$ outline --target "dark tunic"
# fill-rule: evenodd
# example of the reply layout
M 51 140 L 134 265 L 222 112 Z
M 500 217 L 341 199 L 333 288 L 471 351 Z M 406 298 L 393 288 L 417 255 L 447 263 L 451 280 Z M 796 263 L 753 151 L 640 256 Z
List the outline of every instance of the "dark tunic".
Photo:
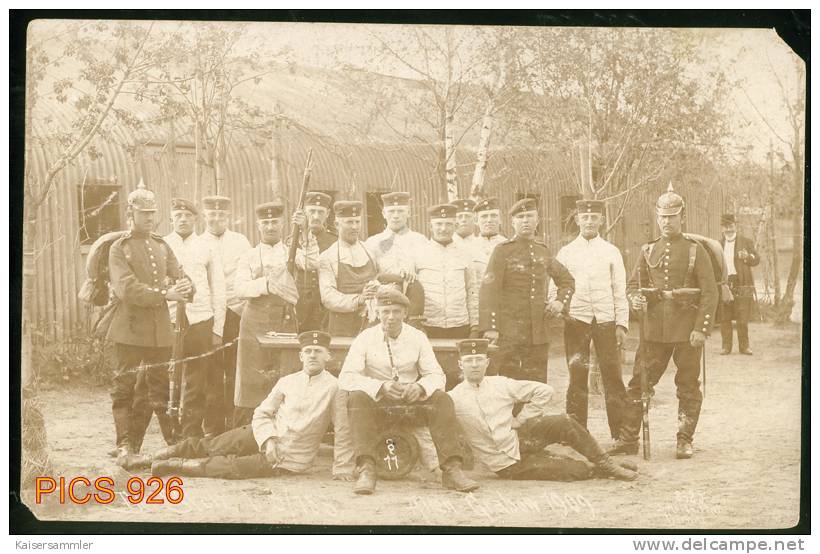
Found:
M 319 287 L 318 269 L 303 270 L 297 266 L 295 279 L 299 295 L 299 299 L 296 306 L 296 314 L 298 322 L 299 332 L 321 329 L 327 325 L 325 321 L 327 312 L 322 305 Z M 320 253 L 324 251 L 338 240 L 338 236 L 328 231 L 323 228 L 319 233 L 314 235 L 316 237 Z

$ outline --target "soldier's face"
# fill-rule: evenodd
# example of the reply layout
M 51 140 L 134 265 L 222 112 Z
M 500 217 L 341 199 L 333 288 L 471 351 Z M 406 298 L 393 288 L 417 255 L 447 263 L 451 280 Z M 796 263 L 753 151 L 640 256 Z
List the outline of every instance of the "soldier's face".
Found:
M 496 209 L 492 210 L 480 211 L 477 215 L 478 224 L 481 235 L 489 236 L 498 234 L 500 226 L 500 210 Z
M 680 213 L 673 215 L 657 215 L 657 223 L 662 236 L 666 238 L 677 235 L 681 232 L 683 219 L 682 215 Z
M 378 316 L 382 326 L 383 331 L 387 333 L 394 333 L 398 331 L 406 317 L 408 311 L 403 306 L 397 305 L 391 305 L 389 306 L 379 306 L 377 309 Z
M 136 231 L 144 233 L 149 233 L 153 231 L 155 226 L 155 216 L 156 212 L 150 211 L 134 211 L 132 214 L 133 226 Z
M 456 231 L 461 237 L 465 238 L 473 234 L 475 229 L 475 214 L 472 212 L 461 212 L 456 215 Z
M 459 365 L 466 380 L 471 383 L 476 384 L 480 383 L 484 377 L 489 364 L 489 359 L 487 355 L 483 354 L 477 354 L 473 355 L 462 355 L 459 360 Z
M 310 230 L 319 231 L 323 228 L 328 217 L 328 209 L 322 206 L 307 206 L 304 210 Z
M 283 220 L 282 218 L 270 218 L 272 219 L 258 220 L 257 222 L 258 228 L 263 242 L 270 244 L 275 244 L 281 240 Z
M 204 218 L 207 230 L 211 233 L 217 236 L 221 236 L 227 229 L 229 218 L 229 213 L 224 210 L 203 210 Z
M 729 240 L 733 240 L 737 234 L 736 224 L 732 223 L 731 224 L 723 225 L 722 230 L 724 237 Z
M 196 216 L 188 210 L 175 210 L 171 212 L 171 220 L 174 231 L 182 237 L 187 237 L 193 232 L 196 219 Z
M 410 208 L 407 206 L 388 206 L 383 209 L 383 215 L 389 228 L 394 231 L 399 231 L 405 228 L 407 225 L 408 220 L 410 216 Z
M 451 240 L 455 231 L 456 222 L 452 219 L 434 219 L 430 221 L 431 237 L 435 240 L 441 242 L 447 242 Z
M 305 346 L 300 350 L 299 357 L 302 363 L 303 371 L 312 376 L 319 374 L 326 368 L 327 363 L 331 357 L 330 351 L 324 347 L 316 345 L 317 346 Z
M 346 242 L 350 244 L 355 243 L 358 239 L 361 223 L 360 217 L 337 217 L 335 221 L 339 237 Z
M 591 239 L 598 235 L 599 233 L 602 222 L 602 215 L 597 213 L 582 213 L 575 216 L 576 225 L 577 224 L 584 239 Z
M 516 235 L 525 238 L 530 238 L 534 236 L 536 231 L 539 219 L 537 211 L 531 211 L 521 212 L 512 217 L 512 221 L 513 227 Z

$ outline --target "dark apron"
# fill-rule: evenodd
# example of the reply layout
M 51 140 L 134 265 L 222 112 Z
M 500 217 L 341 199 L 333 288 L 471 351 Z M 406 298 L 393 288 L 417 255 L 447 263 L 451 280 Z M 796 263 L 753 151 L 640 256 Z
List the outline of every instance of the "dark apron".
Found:
M 363 247 L 368 259 L 368 263 L 361 267 L 355 267 L 340 262 L 340 247 L 337 242 L 337 264 L 336 287 L 339 292 L 346 294 L 360 294 L 368 282 L 376 278 L 378 272 L 375 264 L 366 249 Z M 346 313 L 330 311 L 328 331 L 331 336 L 356 336 L 366 326 L 367 320 L 358 310 Z
M 263 349 L 256 336 L 271 331 L 290 333 L 296 332 L 296 323 L 292 305 L 277 295 L 264 295 L 259 297 L 246 300 L 240 322 L 239 339 L 238 343 L 234 400 L 235 406 L 254 409 L 265 399 L 280 376 L 280 351 Z M 253 278 L 260 278 L 265 271 L 260 259 L 260 271 L 254 271 Z

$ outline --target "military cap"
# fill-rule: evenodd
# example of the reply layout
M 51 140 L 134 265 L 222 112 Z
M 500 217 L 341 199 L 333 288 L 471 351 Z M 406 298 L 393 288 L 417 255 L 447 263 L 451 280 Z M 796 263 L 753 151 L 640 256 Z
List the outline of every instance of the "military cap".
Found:
M 576 201 L 577 214 L 592 213 L 603 214 L 605 207 L 605 202 L 601 200 L 587 199 L 583 199 Z
M 457 213 L 469 212 L 473 212 L 476 205 L 476 202 L 473 200 L 468 198 L 466 199 L 457 199 L 451 202 L 452 205 L 456 206 L 457 210 Z
M 132 191 L 128 196 L 127 203 L 129 208 L 134 211 L 156 212 L 157 210 L 155 195 L 152 191 L 146 189 L 144 184 L 141 179 L 136 190 Z
M 331 337 L 328 333 L 321 331 L 306 331 L 298 335 L 298 340 L 301 348 L 308 346 L 320 346 L 329 349 Z
M 486 355 L 489 347 L 489 340 L 485 339 L 466 339 L 458 342 L 457 345 L 459 356 L 473 355 L 482 354 Z
M 684 199 L 675 191 L 670 181 L 666 192 L 660 195 L 656 203 L 656 213 L 660 216 L 667 216 L 676 215 L 682 212 L 685 206 Z
M 306 193 L 305 200 L 305 206 L 320 206 L 329 209 L 331 205 L 332 199 L 330 196 L 322 192 L 316 191 L 311 191 Z
M 409 206 L 410 202 L 410 194 L 406 192 L 391 192 L 391 193 L 382 194 L 381 198 L 383 202 L 384 207 L 397 206 Z
M 359 201 L 336 201 L 333 206 L 336 217 L 357 217 L 361 215 L 362 211 L 362 203 Z
M 255 210 L 257 219 L 260 220 L 264 220 L 278 218 L 282 216 L 284 211 L 284 206 L 275 202 L 270 202 L 257 205 Z
M 498 198 L 494 197 L 490 197 L 482 200 L 478 202 L 475 206 L 473 210 L 476 213 L 484 211 L 494 210 L 499 209 L 499 202 Z
M 198 211 L 195 205 L 192 201 L 182 198 L 172 198 L 171 203 L 171 211 L 180 211 L 185 210 L 190 212 L 194 215 L 198 215 Z
M 428 210 L 428 214 L 431 219 L 447 219 L 449 218 L 454 219 L 458 211 L 457 207 L 452 204 L 441 204 L 430 207 Z
M 720 224 L 724 226 L 734 224 L 736 223 L 736 217 L 735 215 L 730 213 L 725 213 L 727 214 L 722 214 L 720 220 Z
M 402 293 L 392 287 L 390 288 L 384 288 L 377 293 L 377 305 L 381 307 L 386 306 L 400 305 L 408 308 L 410 304 L 409 299 Z
M 532 198 L 523 198 L 512 205 L 509 211 L 509 216 L 514 216 L 520 213 L 538 210 L 536 200 Z
M 227 211 L 231 210 L 232 204 L 230 198 L 223 196 L 210 196 L 202 198 L 202 203 L 203 209 L 210 210 L 222 210 Z

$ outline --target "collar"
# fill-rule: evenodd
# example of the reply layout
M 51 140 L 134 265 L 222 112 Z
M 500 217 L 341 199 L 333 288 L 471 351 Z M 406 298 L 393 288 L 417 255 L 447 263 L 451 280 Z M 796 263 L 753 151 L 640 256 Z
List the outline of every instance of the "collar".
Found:
M 180 239 L 183 243 L 188 241 L 197 235 L 193 232 L 188 235 L 189 236 L 183 237 L 178 232 L 174 231 L 173 230 L 173 234 Z
M 587 240 L 579 233 L 574 242 L 581 244 L 591 245 L 598 242 L 599 240 L 603 240 L 600 234 L 597 235 L 591 239 Z
M 495 234 L 484 234 L 478 235 L 483 239 L 488 240 L 488 241 L 493 239 L 494 237 L 498 236 L 498 233 L 493 233 Z
M 211 231 L 206 229 L 206 234 L 215 239 L 221 239 L 225 237 L 228 231 L 227 228 L 222 234 L 218 235 L 217 235 L 212 232 Z
M 441 246 L 441 247 L 446 248 L 449 246 L 454 244 L 454 241 L 451 237 L 451 240 L 445 243 L 431 238 L 431 242 L 432 242 Z
M 303 380 L 308 383 L 316 381 L 320 379 L 327 371 L 323 369 L 322 371 L 315 375 L 311 376 L 303 370 L 300 371 Z
M 724 241 L 727 243 L 734 243 L 737 239 L 737 235 L 736 235 L 731 239 L 729 239 L 724 236 Z

